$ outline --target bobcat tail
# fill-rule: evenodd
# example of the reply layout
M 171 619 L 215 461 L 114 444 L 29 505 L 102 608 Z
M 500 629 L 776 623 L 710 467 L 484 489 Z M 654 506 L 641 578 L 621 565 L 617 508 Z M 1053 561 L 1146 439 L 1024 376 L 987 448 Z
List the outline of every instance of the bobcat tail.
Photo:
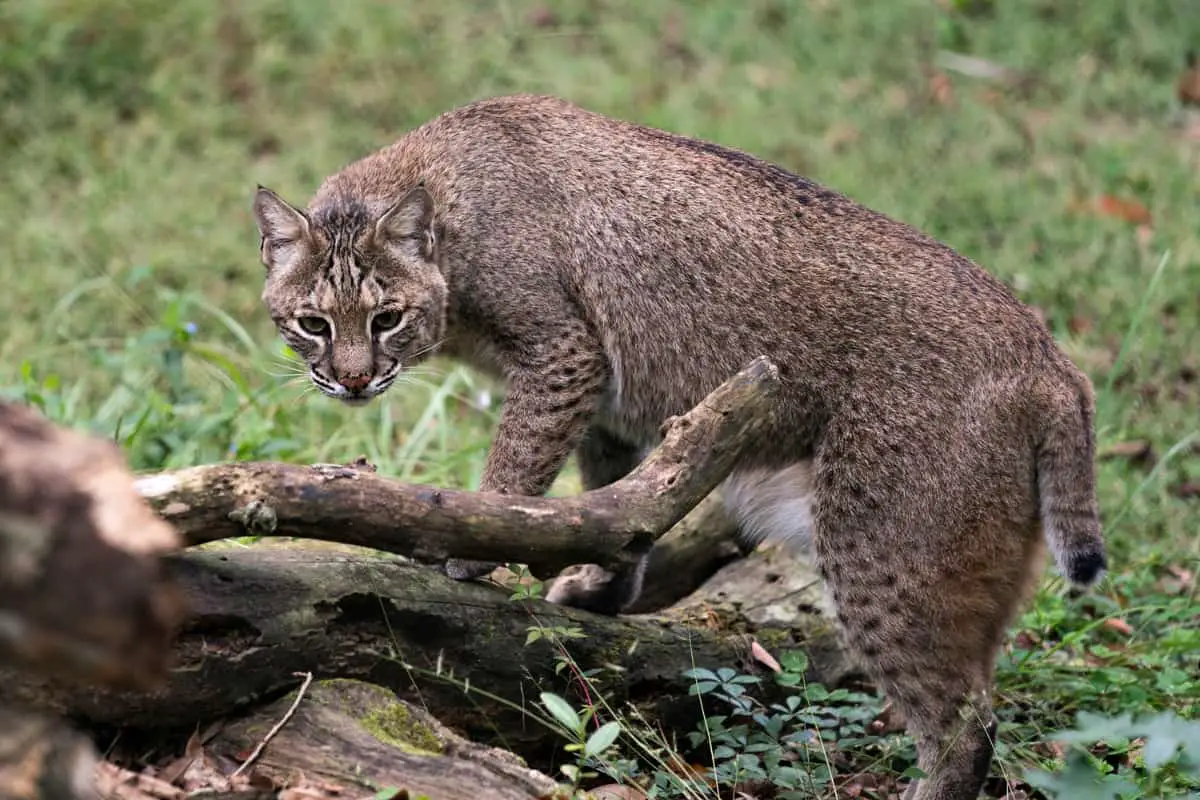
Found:
M 1090 385 L 1081 375 L 1079 380 L 1059 386 L 1050 394 L 1043 419 L 1042 439 L 1038 444 L 1036 462 L 1043 531 L 1060 572 L 1075 586 L 1088 587 L 1098 582 L 1108 567 L 1098 509 L 1095 477 L 1094 402 Z

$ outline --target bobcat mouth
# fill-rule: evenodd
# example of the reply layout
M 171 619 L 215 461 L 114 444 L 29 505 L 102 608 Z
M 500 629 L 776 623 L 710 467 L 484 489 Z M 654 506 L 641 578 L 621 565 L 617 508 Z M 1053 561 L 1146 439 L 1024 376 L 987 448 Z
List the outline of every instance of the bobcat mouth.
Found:
M 381 389 L 369 385 L 362 390 L 352 392 L 344 387 L 324 377 L 315 370 L 310 370 L 310 380 L 323 395 L 340 401 L 350 406 L 358 407 L 368 404 L 373 398 L 381 393 Z

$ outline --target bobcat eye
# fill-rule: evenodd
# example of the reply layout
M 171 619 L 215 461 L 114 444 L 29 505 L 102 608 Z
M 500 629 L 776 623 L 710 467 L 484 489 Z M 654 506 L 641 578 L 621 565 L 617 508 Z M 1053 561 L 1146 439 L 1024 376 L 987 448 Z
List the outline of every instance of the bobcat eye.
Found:
M 329 331 L 329 326 L 326 320 L 320 317 L 307 316 L 297 318 L 297 322 L 302 330 L 307 333 L 318 336 L 324 335 Z
M 380 333 L 392 330 L 398 326 L 402 318 L 402 314 L 394 310 L 390 310 L 375 315 L 372 320 L 372 328 L 375 333 Z

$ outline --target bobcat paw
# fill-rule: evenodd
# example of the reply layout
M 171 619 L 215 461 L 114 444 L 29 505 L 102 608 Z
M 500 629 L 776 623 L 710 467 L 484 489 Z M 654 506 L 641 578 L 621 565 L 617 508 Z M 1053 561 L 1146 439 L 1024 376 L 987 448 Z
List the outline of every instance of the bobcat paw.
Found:
M 553 580 L 546 592 L 545 598 L 548 602 L 581 609 L 613 617 L 619 612 L 622 598 L 621 583 L 616 574 L 595 564 L 586 564 L 567 567 Z

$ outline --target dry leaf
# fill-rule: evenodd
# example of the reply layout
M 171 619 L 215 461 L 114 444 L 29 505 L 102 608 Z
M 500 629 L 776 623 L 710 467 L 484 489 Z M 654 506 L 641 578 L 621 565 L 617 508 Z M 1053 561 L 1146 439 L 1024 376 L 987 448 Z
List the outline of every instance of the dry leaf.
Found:
M 826 146 L 833 152 L 841 152 L 848 146 L 858 142 L 861 134 L 857 128 L 845 122 L 835 123 L 826 130 L 823 138 Z
M 1045 755 L 1055 760 L 1060 761 L 1064 759 L 1066 753 L 1065 746 L 1060 742 L 1051 740 L 1038 743 L 1035 748 Z
M 945 73 L 938 70 L 930 70 L 928 77 L 928 92 L 930 97 L 935 103 L 945 106 L 953 105 L 955 97 L 953 83 Z
M 1200 105 L 1200 64 L 1197 59 L 1195 51 L 1186 53 L 1185 60 L 1185 69 L 1179 77 L 1176 86 L 1176 95 L 1182 105 Z
M 1014 637 L 1014 647 L 1024 650 L 1033 650 L 1037 648 L 1040 643 L 1040 639 L 1035 632 L 1026 630 L 1018 632 Z
M 204 758 L 204 739 L 197 729 L 186 742 L 184 755 L 173 760 L 160 770 L 159 775 L 160 779 L 171 785 L 179 785 L 194 763 Z
M 1072 315 L 1068 321 L 1068 329 L 1075 334 L 1082 334 L 1090 331 L 1094 328 L 1093 321 L 1088 317 L 1077 315 Z
M 707 785 L 713 788 L 716 784 L 707 774 L 707 769 L 704 765 L 682 762 L 676 757 L 671 757 L 667 764 L 668 770 L 687 782 Z
M 530 11 L 527 18 L 530 25 L 537 28 L 556 28 L 559 24 L 559 18 L 555 11 L 549 6 L 544 5 L 537 6 Z
M 1125 621 L 1119 618 L 1108 618 L 1102 624 L 1102 626 L 1122 635 L 1129 636 L 1133 635 L 1134 631 L 1132 627 Z
M 1194 574 L 1185 568 L 1177 565 L 1171 564 L 1166 567 L 1167 571 L 1180 580 L 1189 583 L 1194 580 Z
M 1158 582 L 1158 589 L 1168 594 L 1182 594 L 1191 590 L 1195 577 L 1194 573 L 1183 567 L 1172 564 L 1166 567 L 1168 575 L 1161 578 Z
M 346 787 L 342 785 L 308 777 L 304 775 L 297 775 L 289 778 L 291 785 L 279 793 L 278 800 L 329 800 L 346 797 Z
M 782 84 L 782 77 L 778 71 L 766 65 L 757 63 L 749 63 L 745 68 L 747 80 L 757 89 L 764 90 L 776 87 Z
M 751 644 L 751 654 L 754 659 L 768 668 L 777 673 L 782 671 L 781 665 L 778 662 L 757 640 L 753 640 Z
M 1109 194 L 1103 194 L 1096 200 L 1095 209 L 1097 213 L 1140 225 L 1152 225 L 1152 218 L 1148 209 L 1137 201 L 1122 199 Z
M 607 784 L 589 790 L 589 796 L 594 800 L 645 800 L 647 795 L 638 788 L 616 784 Z
M 99 762 L 94 773 L 95 787 L 99 795 L 109 800 L 181 800 L 186 796 L 182 790 L 150 775 L 134 773 L 107 762 Z

